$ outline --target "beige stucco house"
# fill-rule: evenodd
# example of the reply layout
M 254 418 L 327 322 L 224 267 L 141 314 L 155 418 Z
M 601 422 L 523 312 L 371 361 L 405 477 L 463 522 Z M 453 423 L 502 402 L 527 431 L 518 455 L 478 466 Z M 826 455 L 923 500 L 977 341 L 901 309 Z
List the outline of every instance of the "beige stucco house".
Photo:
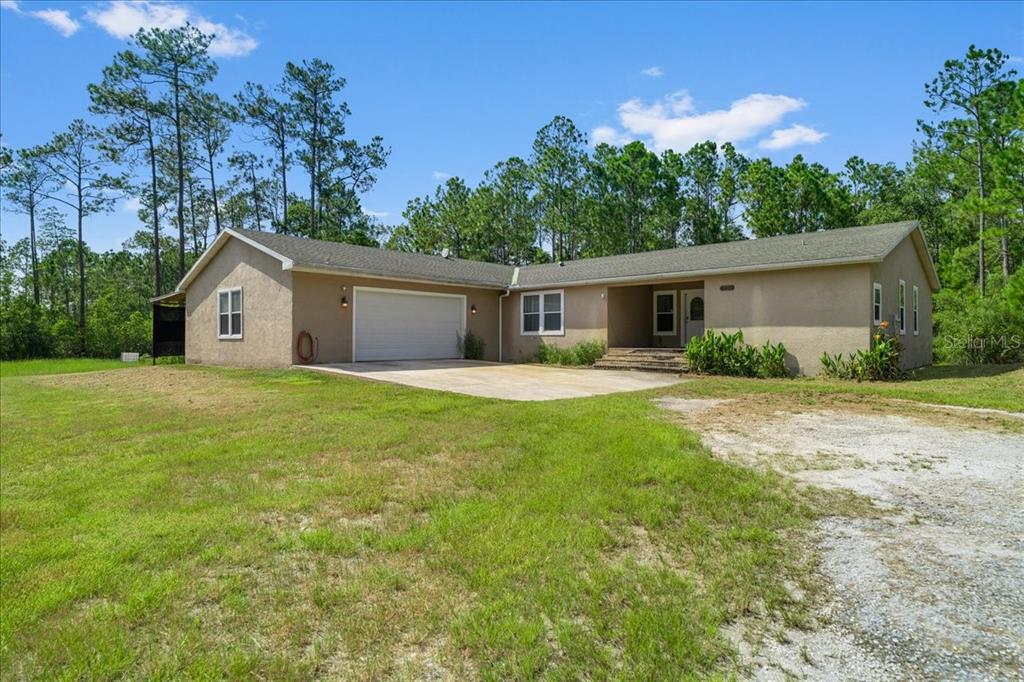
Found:
M 940 285 L 917 222 L 906 222 L 519 267 L 362 247 L 249 230 L 224 230 L 177 286 L 186 308 L 186 361 L 241 366 L 287 366 L 301 362 L 296 339 L 303 330 L 316 339 L 316 363 L 458 358 L 458 336 L 468 330 L 484 338 L 487 360 L 521 362 L 535 357 L 540 344 L 570 345 L 583 340 L 601 340 L 611 347 L 680 347 L 707 329 L 742 330 L 748 343 L 784 342 L 791 368 L 798 373 L 816 373 L 821 352 L 849 352 L 869 346 L 873 326 L 884 320 L 893 325 L 903 340 L 907 368 L 929 364 L 932 356 L 932 295 Z

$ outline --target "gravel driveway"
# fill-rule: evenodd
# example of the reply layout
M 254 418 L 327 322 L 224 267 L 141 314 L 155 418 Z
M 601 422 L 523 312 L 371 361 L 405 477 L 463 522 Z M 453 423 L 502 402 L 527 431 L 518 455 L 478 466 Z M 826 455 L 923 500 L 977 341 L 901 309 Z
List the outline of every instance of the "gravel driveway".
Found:
M 719 456 L 783 470 L 804 482 L 822 487 L 846 489 L 863 495 L 888 512 L 877 518 L 830 517 L 819 522 L 816 540 L 831 598 L 817 618 L 822 625 L 813 631 L 786 631 L 785 643 L 770 637 L 753 647 L 736 638 L 746 670 L 753 679 L 961 679 L 1024 679 L 1024 435 L 964 420 L 950 410 L 942 414 L 921 406 L 903 405 L 896 414 L 834 408 L 801 413 L 744 409 L 744 401 L 662 400 L 662 406 L 685 414 L 688 425 L 702 432 L 707 445 Z

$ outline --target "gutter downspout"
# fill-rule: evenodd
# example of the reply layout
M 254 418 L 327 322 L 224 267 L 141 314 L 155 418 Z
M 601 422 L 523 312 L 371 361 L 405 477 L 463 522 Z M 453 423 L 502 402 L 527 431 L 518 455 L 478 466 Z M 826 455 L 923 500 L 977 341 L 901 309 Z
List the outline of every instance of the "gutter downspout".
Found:
M 503 321 L 503 299 L 507 298 L 511 293 L 511 289 L 506 289 L 504 293 L 499 296 L 499 318 L 498 331 L 499 335 L 498 342 L 498 362 L 503 362 L 503 353 L 502 349 L 503 337 L 502 325 Z
M 512 280 L 509 287 L 505 289 L 505 292 L 499 296 L 499 323 L 498 354 L 499 362 L 503 362 L 503 300 L 509 296 L 511 292 L 511 287 L 517 287 L 520 269 L 517 265 L 513 271 Z

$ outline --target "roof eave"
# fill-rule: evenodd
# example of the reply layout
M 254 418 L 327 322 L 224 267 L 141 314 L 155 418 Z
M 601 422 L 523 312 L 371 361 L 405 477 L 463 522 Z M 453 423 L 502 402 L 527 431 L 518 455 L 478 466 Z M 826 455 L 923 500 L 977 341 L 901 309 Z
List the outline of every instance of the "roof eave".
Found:
M 889 255 L 893 250 L 909 236 L 914 239 L 914 246 L 929 281 L 929 286 L 933 293 L 937 292 L 941 289 L 941 285 L 938 275 L 931 258 L 925 235 L 919 221 L 913 221 L 913 223 L 906 233 L 883 254 L 883 259 Z
M 690 271 L 681 271 L 617 277 L 594 278 L 586 280 L 564 281 L 556 281 L 537 284 L 514 286 L 514 290 L 544 289 L 553 286 L 580 286 L 600 284 L 612 284 L 649 281 L 654 282 L 681 279 L 692 279 L 710 276 L 808 268 L 858 264 L 869 264 L 881 262 L 882 256 L 858 256 L 858 257 L 827 259 L 747 266 L 741 266 Z
M 178 284 L 175 290 L 177 292 L 184 292 L 187 288 L 225 244 L 229 238 L 235 238 L 252 247 L 268 255 L 282 263 L 282 269 L 289 269 L 293 263 L 290 259 L 254 240 L 229 228 L 225 228 L 217 236 L 213 242 L 193 265 Z
M 294 272 L 340 276 L 348 276 L 423 284 L 427 284 L 497 290 L 504 290 L 508 288 L 508 284 L 502 283 L 475 282 L 456 280 L 449 278 L 419 278 L 390 274 L 382 271 L 366 270 L 355 268 L 329 268 L 294 263 L 284 269 Z

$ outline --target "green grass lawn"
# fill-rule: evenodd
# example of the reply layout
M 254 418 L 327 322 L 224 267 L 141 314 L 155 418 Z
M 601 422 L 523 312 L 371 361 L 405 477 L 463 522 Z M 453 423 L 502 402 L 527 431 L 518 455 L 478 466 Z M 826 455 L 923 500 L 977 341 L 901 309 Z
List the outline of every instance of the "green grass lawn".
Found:
M 722 377 L 705 377 L 668 389 L 671 394 L 683 396 L 721 396 L 769 393 L 803 401 L 825 395 L 873 396 L 945 405 L 1024 412 L 1024 368 L 1020 365 L 987 365 L 974 367 L 936 366 L 915 371 L 908 380 L 897 382 L 861 382 L 830 380 L 819 378 L 776 379 L 772 380 Z
M 788 579 L 813 590 L 794 532 L 808 525 L 813 512 L 782 479 L 713 460 L 694 437 L 654 409 L 647 393 L 539 403 L 512 403 L 292 371 L 250 371 L 184 367 L 142 367 L 134 371 L 3 377 L 0 521 L 0 650 L 5 678 L 261 677 L 267 679 L 424 677 L 442 670 L 457 678 L 693 678 L 728 671 L 733 656 L 719 628 L 740 615 L 769 612 L 788 622 L 800 622 L 808 606 L 791 602 L 782 582 Z
M 73 359 L 37 359 L 0 362 L 0 377 L 6 378 L 20 376 L 87 372 L 129 368 L 141 366 L 144 362 L 132 363 L 126 363 L 118 359 L 75 358 Z
M 652 406 L 651 396 L 777 393 L 782 400 L 811 401 L 823 395 L 870 395 L 974 406 L 1022 409 L 1022 369 L 931 370 L 913 382 L 890 385 L 803 380 L 771 381 L 707 378 L 652 392 L 539 403 L 504 402 L 295 371 L 245 371 L 179 366 L 81 374 L 96 361 L 4 364 L 0 385 L 3 440 L 0 452 L 0 675 L 4 678 L 204 678 L 423 677 L 445 672 L 455 678 L 696 678 L 729 674 L 734 658 L 719 629 L 741 615 L 801 624 L 810 604 L 793 602 L 782 583 L 791 580 L 813 596 L 816 585 L 800 540 L 823 498 L 805 497 L 779 477 L 712 460 L 695 437 Z

